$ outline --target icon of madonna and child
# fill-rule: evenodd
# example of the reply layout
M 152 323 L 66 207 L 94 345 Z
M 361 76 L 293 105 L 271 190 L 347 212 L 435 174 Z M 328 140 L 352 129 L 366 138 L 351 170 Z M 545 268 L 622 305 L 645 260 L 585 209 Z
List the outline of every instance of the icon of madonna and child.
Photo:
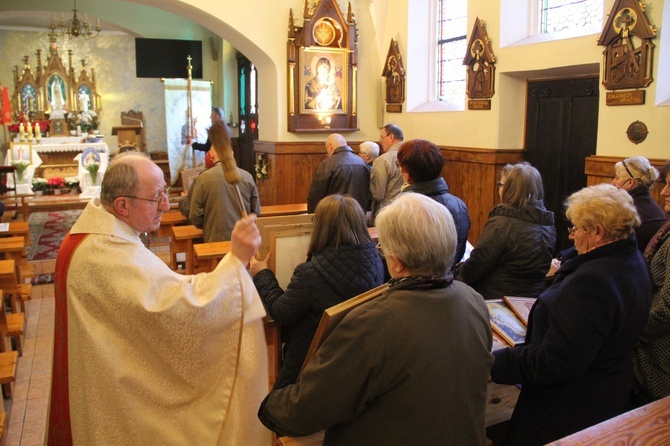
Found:
M 321 111 L 336 110 L 343 110 L 339 87 L 336 85 L 337 71 L 333 63 L 328 57 L 320 56 L 313 65 L 314 69 L 310 70 L 306 65 L 306 74 L 316 73 L 305 85 L 304 108 L 307 110 Z

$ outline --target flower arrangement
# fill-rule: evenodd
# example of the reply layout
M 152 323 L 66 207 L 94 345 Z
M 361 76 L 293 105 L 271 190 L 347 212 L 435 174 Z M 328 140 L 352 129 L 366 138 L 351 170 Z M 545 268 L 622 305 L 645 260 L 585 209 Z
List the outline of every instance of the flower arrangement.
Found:
M 64 178 L 59 177 L 55 177 L 48 180 L 47 181 L 46 186 L 47 184 L 46 189 L 52 190 L 59 189 L 63 188 L 65 186 L 65 182 Z
M 78 188 L 79 184 L 79 178 L 75 176 L 73 177 L 66 177 L 64 180 L 67 187 L 72 189 L 75 190 Z
M 257 157 L 255 166 L 255 170 L 256 178 L 264 180 L 268 178 L 268 166 L 269 162 L 266 153 L 260 153 Z
M 78 126 L 81 131 L 87 133 L 91 129 L 96 129 L 99 127 L 100 123 L 99 119 L 95 111 L 89 110 L 79 113 L 80 114 L 70 113 L 68 116 L 68 128 L 71 130 L 76 130 Z
M 18 179 L 19 182 L 21 182 L 23 178 L 23 175 L 25 171 L 29 165 L 29 163 L 25 161 L 20 160 L 18 161 L 13 161 L 12 164 L 16 166 L 16 172 Z
M 47 187 L 47 180 L 44 178 L 36 177 L 32 179 L 32 187 L 33 191 L 37 192 L 38 191 L 44 191 Z
M 97 162 L 91 162 L 85 165 L 86 168 L 91 175 L 91 177 L 93 184 L 96 184 L 97 176 L 97 174 L 99 170 L 100 164 Z

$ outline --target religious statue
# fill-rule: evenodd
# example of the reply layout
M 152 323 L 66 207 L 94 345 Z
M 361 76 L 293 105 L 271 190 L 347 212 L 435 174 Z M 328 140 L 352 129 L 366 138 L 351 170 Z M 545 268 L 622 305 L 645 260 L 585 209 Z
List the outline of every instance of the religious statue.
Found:
M 51 106 L 52 110 L 50 115 L 50 119 L 65 119 L 65 103 L 63 97 L 62 84 L 61 86 L 62 80 L 55 75 L 51 84 Z

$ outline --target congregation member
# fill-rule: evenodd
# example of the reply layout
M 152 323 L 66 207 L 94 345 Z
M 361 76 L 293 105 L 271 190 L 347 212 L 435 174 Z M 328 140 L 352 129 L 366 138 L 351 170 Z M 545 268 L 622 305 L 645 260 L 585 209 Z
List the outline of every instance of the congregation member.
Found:
M 216 151 L 210 150 L 214 166 L 199 175 L 196 182 L 192 186 L 192 194 L 190 210 L 188 219 L 194 225 L 203 230 L 203 239 L 205 243 L 220 241 L 227 241 L 231 239 L 231 234 L 236 222 L 242 216 L 238 202 L 237 191 L 238 187 L 241 195 L 243 205 L 247 214 L 252 213 L 260 216 L 261 208 L 257 187 L 253 178 L 247 171 L 235 166 L 241 180 L 235 185 L 230 184 L 226 179 Z M 225 134 L 230 135 L 225 123 L 221 123 L 226 130 Z
M 184 217 L 189 218 L 193 188 L 198 177 L 195 177 L 192 181 L 190 185 L 182 185 L 187 188 L 187 192 L 182 191 L 178 203 L 178 208 Z M 212 155 L 216 153 L 211 148 L 205 155 L 204 160 L 205 170 L 209 169 L 214 166 L 214 160 Z M 182 180 L 183 182 L 183 175 Z
M 620 161 L 615 164 L 615 177 L 610 184 L 627 191 L 633 198 L 641 223 L 635 231 L 639 249 L 643 254 L 649 242 L 656 233 L 666 222 L 667 217 L 664 211 L 650 194 L 649 188 L 659 176 L 657 169 L 652 166 L 647 158 L 637 156 Z
M 645 259 L 651 271 L 653 290 L 653 294 L 649 318 L 641 335 L 638 340 L 634 353 L 635 397 L 633 404 L 641 405 L 670 395 L 670 222 L 666 220 L 664 225 L 651 240 L 644 254 Z M 660 177 L 665 184 L 661 194 L 665 201 L 664 206 L 666 214 L 670 214 L 670 161 L 660 169 Z
M 348 146 L 345 138 L 340 134 L 330 134 L 326 140 L 326 150 L 327 158 L 319 163 L 314 173 L 308 194 L 307 204 L 309 213 L 314 213 L 319 201 L 325 197 L 334 194 L 349 195 L 357 201 L 364 211 L 368 211 L 368 197 L 370 181 L 370 172 L 365 162 Z
M 422 194 L 405 193 L 379 213 L 377 220 L 380 248 L 387 261 L 392 279 L 381 295 L 351 310 L 337 325 L 306 366 L 296 384 L 271 392 L 260 406 L 259 416 L 264 424 L 280 435 L 308 435 L 325 429 L 324 445 L 485 445 L 485 410 L 488 378 L 492 360 L 491 350 L 492 337 L 487 308 L 482 297 L 468 286 L 453 279 L 450 269 L 456 246 L 456 230 L 451 216 L 444 206 Z
M 380 142 L 381 148 L 384 153 L 375 160 L 372 164 L 370 180 L 370 190 L 372 197 L 371 211 L 369 225 L 374 226 L 374 220 L 379 211 L 394 200 L 401 191 L 403 180 L 399 169 L 396 164 L 397 157 L 397 153 L 404 139 L 403 131 L 396 124 L 386 124 L 382 129 L 380 133 Z
M 358 295 L 382 284 L 384 275 L 382 261 L 368 233 L 365 214 L 359 204 L 352 198 L 335 194 L 326 197 L 318 204 L 314 217 L 314 229 L 312 233 L 306 262 L 297 266 L 286 290 L 282 290 L 274 274 L 268 267 L 269 254 L 264 260 L 252 259 L 250 269 L 254 282 L 268 313 L 281 329 L 285 354 L 274 388 L 279 389 L 296 382 L 300 371 L 324 311 L 328 308 Z M 288 339 L 283 337 L 288 332 Z
M 397 158 L 404 184 L 402 191 L 419 193 L 428 196 L 446 207 L 453 217 L 457 234 L 457 244 L 454 263 L 459 262 L 465 253 L 468 234 L 471 224 L 467 206 L 461 199 L 449 193 L 449 187 L 441 174 L 444 161 L 441 153 L 438 147 L 430 141 L 415 139 L 403 143 L 398 150 Z
M 366 163 L 371 170 L 373 161 L 379 156 L 379 146 L 377 143 L 370 141 L 365 141 L 359 145 L 359 155 Z
M 553 212 L 546 210 L 543 203 L 544 193 L 541 175 L 533 166 L 525 162 L 514 165 L 506 165 L 503 169 L 501 179 L 497 184 L 501 203 L 493 208 L 489 214 L 489 218 L 468 260 L 458 266 L 457 278 L 470 285 L 487 299 L 499 299 L 506 295 L 514 296 L 533 297 L 537 296 L 545 286 L 546 276 L 551 264 L 552 254 L 556 241 Z
M 224 115 L 223 117 L 224 112 L 222 108 L 218 107 L 213 107 L 211 111 L 210 118 L 212 126 L 217 122 L 224 122 Z M 211 148 L 211 141 L 208 137 L 205 143 L 192 142 L 191 147 L 195 150 L 203 152 L 208 152 Z
M 552 285 L 539 296 L 531 310 L 525 344 L 496 351 L 491 376 L 495 382 L 505 384 L 521 384 L 521 391 L 502 444 L 524 446 L 543 445 L 624 413 L 633 379 L 633 348 L 645 324 L 650 306 L 652 286 L 647 267 L 634 239 L 634 227 L 639 225 L 639 217 L 629 194 L 609 184 L 601 184 L 582 189 L 568 197 L 566 215 L 573 225 L 569 230 L 574 246 L 565 255 Z
M 148 444 L 268 445 L 272 435 L 257 421 L 256 410 L 268 390 L 268 367 L 263 322 L 265 312 L 246 267 L 261 242 L 254 214 L 238 221 L 233 230 L 231 250 L 212 272 L 186 276 L 174 272 L 141 242 L 139 235 L 159 229 L 162 213 L 170 209 L 162 170 L 144 155 L 130 152 L 114 158 L 103 179 L 100 198 L 90 201 L 61 246 L 56 264 L 55 287 L 56 305 L 53 375 L 49 433 L 49 443 L 57 445 Z

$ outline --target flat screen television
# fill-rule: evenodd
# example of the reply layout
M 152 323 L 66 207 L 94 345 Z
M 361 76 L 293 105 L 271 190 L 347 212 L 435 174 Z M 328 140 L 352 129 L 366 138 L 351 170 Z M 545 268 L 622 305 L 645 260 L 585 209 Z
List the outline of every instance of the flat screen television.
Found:
M 135 42 L 136 56 L 136 77 L 141 78 L 187 78 L 187 57 L 191 55 L 192 79 L 202 79 L 203 75 L 202 60 L 202 41 L 136 38 Z

